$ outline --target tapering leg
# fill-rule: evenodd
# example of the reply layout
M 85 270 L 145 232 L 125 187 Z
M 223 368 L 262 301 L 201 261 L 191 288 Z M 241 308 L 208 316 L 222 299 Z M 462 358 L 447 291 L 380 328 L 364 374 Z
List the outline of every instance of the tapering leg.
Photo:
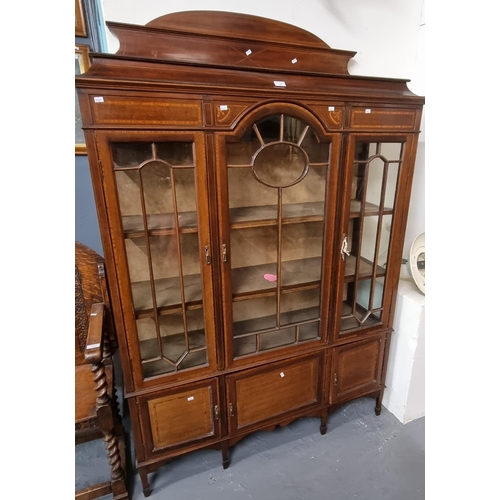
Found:
M 321 418 L 320 431 L 321 435 L 323 435 L 325 434 L 327 430 L 328 410 L 329 409 L 324 409 L 326 410 L 323 410 Z
M 383 393 L 376 398 L 375 413 L 378 417 L 381 413 L 382 405 L 382 401 Z
M 228 468 L 230 463 L 228 453 L 229 455 L 229 448 L 228 441 L 225 441 L 221 443 L 222 458 L 223 469 L 227 469 Z
M 151 492 L 148 480 L 148 475 L 146 471 L 144 469 L 140 468 L 139 470 L 139 474 L 141 481 L 143 489 L 143 493 L 145 497 L 146 497 L 150 496 Z

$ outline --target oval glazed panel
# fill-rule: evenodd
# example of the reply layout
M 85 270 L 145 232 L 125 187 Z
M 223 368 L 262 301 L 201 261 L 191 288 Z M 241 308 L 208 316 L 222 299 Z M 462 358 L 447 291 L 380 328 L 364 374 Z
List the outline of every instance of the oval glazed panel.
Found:
M 259 181 L 269 186 L 277 188 L 287 187 L 297 183 L 307 174 L 308 158 L 305 152 L 299 147 L 293 144 L 287 143 L 275 143 L 267 146 L 260 150 L 254 159 L 253 166 L 253 170 L 254 174 Z

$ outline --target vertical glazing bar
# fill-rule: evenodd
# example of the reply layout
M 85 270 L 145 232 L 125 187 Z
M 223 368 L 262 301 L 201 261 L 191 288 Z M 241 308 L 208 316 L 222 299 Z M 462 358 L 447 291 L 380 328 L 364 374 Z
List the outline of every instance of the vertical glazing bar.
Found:
M 378 265 L 378 256 L 380 249 L 380 243 L 383 225 L 383 217 L 385 197 L 387 183 L 389 164 L 384 160 L 384 167 L 382 184 L 379 207 L 376 242 L 374 254 L 372 276 L 370 291 L 370 295 L 368 309 L 371 312 L 373 308 L 373 304 L 376 281 L 376 277 Z
M 153 311 L 153 315 L 155 326 L 158 348 L 160 357 L 163 357 L 163 349 L 160 330 L 155 288 L 154 277 L 150 239 L 147 218 L 147 214 L 144 191 L 144 187 L 141 168 L 144 164 L 144 163 L 138 168 L 140 185 L 140 197 L 143 220 L 148 262 L 148 267 L 150 278 L 150 282 L 152 297 Z
M 280 130 L 279 141 L 282 142 L 283 142 L 284 134 L 284 114 L 281 114 L 280 117 Z
M 179 228 L 178 215 L 175 181 L 175 168 L 171 166 L 171 179 L 173 203 L 174 216 L 175 232 L 177 243 L 179 278 L 179 282 L 181 297 L 181 302 L 183 322 L 186 349 L 189 353 L 189 340 L 187 320 L 185 298 L 182 261 L 181 245 L 181 241 Z
M 361 259 L 361 253 L 363 237 L 364 222 L 366 203 L 366 196 L 368 181 L 370 170 L 370 163 L 368 162 L 365 166 L 364 178 L 361 197 L 360 213 L 359 224 L 360 222 L 358 243 L 355 255 L 357 256 L 356 260 L 354 282 L 354 290 L 353 297 L 352 314 L 355 311 L 357 302 L 358 285 L 359 279 L 359 274 Z M 351 250 L 351 256 L 353 253 L 352 248 Z
M 281 296 L 282 274 L 281 262 L 282 260 L 282 188 L 278 188 L 278 229 L 277 262 L 277 279 L 276 302 L 276 324 L 279 329 L 280 327 L 280 312 Z

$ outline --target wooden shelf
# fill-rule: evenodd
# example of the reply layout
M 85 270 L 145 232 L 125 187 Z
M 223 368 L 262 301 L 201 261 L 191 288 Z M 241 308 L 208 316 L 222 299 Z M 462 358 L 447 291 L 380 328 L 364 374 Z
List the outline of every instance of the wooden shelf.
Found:
M 233 323 L 233 337 L 238 337 L 246 334 L 259 332 L 270 331 L 276 329 L 276 315 L 270 315 L 272 316 L 259 317 L 248 320 Z M 282 313 L 280 317 L 281 328 L 284 329 L 296 324 L 317 319 L 319 319 L 319 307 L 312 307 L 304 309 Z
M 232 275 L 233 299 L 244 298 L 252 298 L 253 296 L 272 295 L 276 294 L 277 282 L 269 282 L 264 278 L 264 274 L 276 274 L 276 263 L 255 266 L 236 268 L 232 270 Z M 281 289 L 287 291 L 301 290 L 319 287 L 321 275 L 321 257 L 317 257 L 285 262 L 282 262 Z
M 161 214 L 151 214 L 147 215 L 148 232 L 150 236 L 169 235 L 176 234 L 174 213 L 163 213 Z M 145 233 L 142 215 L 122 216 L 122 223 L 125 238 L 140 238 L 145 236 Z M 178 213 L 179 234 L 197 233 L 197 213 L 193 211 L 191 212 L 182 212 Z
M 361 202 L 357 200 L 350 200 L 350 218 L 356 218 L 361 216 Z M 379 215 L 379 206 L 375 204 L 366 202 L 365 205 L 365 209 L 364 216 L 375 216 Z M 393 209 L 384 207 L 381 215 L 389 215 L 393 214 Z
M 264 273 L 276 273 L 276 264 L 266 264 L 262 265 L 239 268 L 232 270 L 233 298 L 241 300 L 264 295 L 275 295 L 277 282 L 270 282 L 264 279 Z M 297 290 L 305 290 L 319 287 L 321 272 L 321 257 L 282 262 L 282 292 L 289 292 Z M 178 277 L 155 280 L 155 285 L 157 306 L 159 314 L 170 314 L 182 311 L 180 289 L 180 281 Z M 132 292 L 136 318 L 151 317 L 154 313 L 150 281 L 132 283 Z M 200 274 L 184 276 L 184 289 L 186 306 L 188 310 L 202 308 L 202 295 Z
M 230 218 L 230 225 L 231 229 L 239 229 L 252 227 L 273 226 L 278 224 L 278 205 L 266 205 L 264 206 L 257 206 L 232 208 L 229 210 Z M 324 220 L 324 202 L 307 202 L 309 203 L 289 204 L 284 204 L 282 210 L 283 224 L 288 224 L 320 221 Z
M 238 229 L 252 227 L 272 226 L 278 224 L 277 218 L 278 210 L 277 205 L 266 205 L 264 206 L 238 207 L 229 210 L 230 218 L 230 225 L 232 229 Z M 296 204 L 283 204 L 283 224 L 288 224 L 320 221 L 324 220 L 324 202 L 311 202 Z M 148 232 L 150 236 L 171 235 L 176 234 L 173 212 L 172 213 L 152 214 L 147 215 Z M 144 224 L 142 215 L 131 215 L 122 217 L 123 230 L 125 238 L 140 238 L 145 236 Z M 182 212 L 178 214 L 180 234 L 197 233 L 197 213 L 193 212 Z
M 354 281 L 355 275 L 356 257 L 351 255 L 352 256 L 347 256 L 346 260 L 344 278 L 344 282 Z M 361 257 L 360 266 L 358 279 L 368 279 L 372 277 L 373 267 L 373 263 L 367 260 Z M 377 266 L 377 270 L 376 277 L 381 277 L 385 276 L 386 272 L 384 268 L 380 266 Z
M 179 277 L 159 279 L 155 281 L 155 286 L 157 306 L 159 314 L 168 314 L 182 311 L 181 305 L 180 282 Z M 136 314 L 136 318 L 149 317 L 154 313 L 153 306 L 151 286 L 149 281 L 132 283 L 132 289 L 133 301 Z M 199 274 L 184 276 L 184 292 L 187 309 L 198 309 L 202 307 L 202 299 L 201 278 Z

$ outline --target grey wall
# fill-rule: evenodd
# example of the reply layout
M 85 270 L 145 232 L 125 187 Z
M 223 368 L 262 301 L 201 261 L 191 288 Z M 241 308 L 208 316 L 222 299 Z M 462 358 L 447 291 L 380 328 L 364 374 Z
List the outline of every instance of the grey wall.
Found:
M 94 197 L 92 187 L 88 161 L 87 156 L 75 156 L 75 240 L 80 242 L 88 246 L 103 256 L 102 244 L 100 236 Z

